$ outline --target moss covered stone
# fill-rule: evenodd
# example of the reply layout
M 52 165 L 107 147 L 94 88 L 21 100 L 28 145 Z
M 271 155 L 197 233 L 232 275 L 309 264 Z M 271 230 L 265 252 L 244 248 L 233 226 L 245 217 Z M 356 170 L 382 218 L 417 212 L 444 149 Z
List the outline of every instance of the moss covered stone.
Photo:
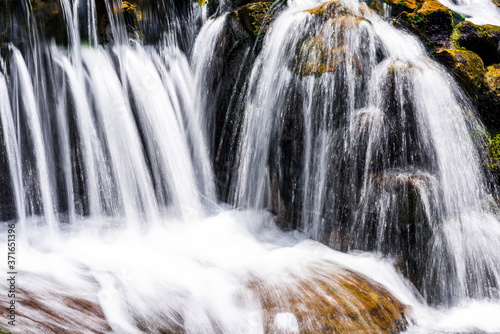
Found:
M 419 4 L 419 9 L 415 11 L 406 10 L 401 12 L 397 17 L 393 23 L 398 27 L 405 28 L 416 34 L 426 45 L 430 51 L 450 47 L 450 38 L 453 31 L 453 24 L 454 20 L 452 11 L 443 6 L 437 1 L 430 0 L 420 3 Z
M 397 300 L 385 289 L 368 278 L 331 262 L 324 261 L 303 269 L 311 275 L 303 276 L 290 276 L 283 280 L 274 281 L 254 279 L 247 284 L 261 303 L 264 311 L 264 333 L 281 333 L 283 329 L 277 328 L 275 319 L 281 314 L 286 314 L 296 319 L 299 331 L 304 334 L 321 333 L 398 333 L 406 329 L 407 323 L 405 315 L 407 307 Z
M 476 25 L 468 21 L 464 21 L 456 26 L 453 32 L 452 39 L 453 44 L 458 48 L 461 48 L 473 51 L 481 57 L 485 65 L 488 66 L 500 62 L 500 51 L 498 47 L 500 44 L 500 27 L 492 25 Z
M 345 15 L 358 16 L 359 14 L 363 16 L 368 15 L 371 10 L 367 5 L 362 3 L 359 5 L 349 6 L 351 5 L 343 5 L 338 0 L 326 2 L 316 7 L 303 11 L 308 13 L 319 17 L 325 19 L 333 18 L 339 16 Z
M 438 61 L 439 61 L 455 74 L 465 86 L 469 92 L 474 92 L 476 95 L 482 88 L 485 72 L 483 62 L 479 56 L 473 52 L 468 50 L 445 49 L 438 52 L 435 56 Z
M 256 36 L 261 32 L 265 32 L 268 28 L 270 24 L 266 24 L 266 18 L 268 14 L 272 4 L 272 2 L 260 2 L 256 3 L 252 3 L 248 4 L 227 15 L 231 16 L 238 21 L 243 28 L 251 35 Z

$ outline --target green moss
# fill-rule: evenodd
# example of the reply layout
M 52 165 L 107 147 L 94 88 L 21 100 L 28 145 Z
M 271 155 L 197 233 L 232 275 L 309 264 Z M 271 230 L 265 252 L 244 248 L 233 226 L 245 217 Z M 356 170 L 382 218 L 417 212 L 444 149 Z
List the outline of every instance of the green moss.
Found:
M 454 11 L 451 11 L 452 15 L 453 26 L 455 26 L 466 20 L 465 19 L 464 16 L 461 15 L 461 14 Z
M 397 4 L 404 7 L 408 7 L 408 4 L 405 2 L 401 1 L 400 0 Z
M 456 75 L 458 76 L 470 92 L 478 91 L 481 87 L 483 85 L 485 70 L 483 62 L 479 56 L 472 51 L 464 50 L 445 49 L 436 53 L 436 58 Z
M 495 136 L 491 137 L 489 137 L 487 141 L 488 157 L 487 165 L 490 170 L 496 170 L 500 169 L 500 134 L 496 134 Z

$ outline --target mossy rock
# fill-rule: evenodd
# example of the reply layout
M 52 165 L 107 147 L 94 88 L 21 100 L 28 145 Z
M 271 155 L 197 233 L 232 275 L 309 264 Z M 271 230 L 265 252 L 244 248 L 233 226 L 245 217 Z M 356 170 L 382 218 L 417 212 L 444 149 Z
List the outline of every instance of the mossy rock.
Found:
M 418 10 L 422 5 L 422 4 L 421 0 L 388 0 L 384 1 L 390 6 L 391 6 L 391 14 L 392 16 L 396 16 L 400 14 L 401 12 L 405 12 L 412 13 Z
M 257 3 L 252 3 L 248 4 L 229 14 L 230 18 L 236 19 L 244 29 L 252 36 L 257 36 L 259 32 L 264 33 L 268 28 L 270 24 L 265 24 L 266 18 L 272 5 L 272 2 L 259 2 Z
M 468 91 L 476 94 L 481 91 L 484 79 L 485 71 L 482 59 L 474 52 L 467 50 L 445 49 L 435 53 L 435 58 L 446 67 L 453 72 L 463 84 Z
M 303 51 L 303 54 L 306 58 L 296 68 L 298 72 L 301 76 L 306 76 L 313 75 L 318 77 L 326 73 L 334 72 L 341 66 L 346 66 L 353 65 L 359 75 L 362 71 L 358 57 L 345 46 L 334 48 L 323 47 L 325 44 L 321 42 L 321 36 L 315 38 L 309 39 L 303 44 L 303 48 L 307 49 L 307 51 Z
M 483 88 L 477 98 L 478 109 L 483 121 L 489 128 L 496 129 L 500 129 L 500 64 L 495 64 L 497 65 L 488 66 L 485 73 L 484 78 Z
M 371 10 L 366 4 L 361 3 L 352 7 L 348 5 L 343 5 L 338 0 L 326 2 L 318 6 L 311 9 L 304 10 L 304 12 L 317 16 L 321 18 L 326 19 L 334 18 L 338 16 L 347 15 L 356 16 L 359 11 L 361 15 L 368 15 Z
M 452 39 L 453 44 L 458 48 L 461 48 L 473 51 L 481 57 L 485 65 L 488 66 L 500 62 L 500 51 L 498 47 L 500 43 L 500 26 L 488 25 L 476 25 L 468 21 L 464 21 L 456 26 L 453 32 Z
M 255 278 L 247 284 L 260 302 L 264 311 L 264 333 L 271 333 L 283 332 L 283 328 L 276 328 L 276 318 L 281 314 L 286 314 L 295 319 L 299 332 L 304 334 L 321 333 L 398 333 L 405 330 L 407 325 L 405 314 L 407 307 L 400 302 L 385 289 L 377 283 L 362 275 L 328 261 L 323 261 L 303 268 L 308 276 L 291 275 L 274 281 Z
M 487 166 L 492 172 L 496 172 L 496 174 L 500 173 L 500 134 L 496 134 L 495 136 L 488 138 L 487 142 L 488 154 Z
M 296 63 L 294 65 L 295 72 L 302 76 L 314 75 L 319 77 L 323 74 L 336 71 L 341 66 L 353 66 L 357 74 L 362 74 L 362 69 L 358 55 L 351 51 L 345 41 L 350 31 L 363 29 L 363 25 L 367 26 L 372 25 L 370 21 L 362 17 L 355 16 L 349 8 L 334 1 L 306 11 L 309 13 L 318 17 L 322 22 L 314 36 L 309 37 L 303 41 L 297 51 Z M 368 11 L 368 7 L 361 7 Z
M 436 1 L 431 0 L 420 3 L 420 8 L 415 11 L 404 11 L 400 13 L 394 21 L 395 26 L 408 29 L 419 37 L 424 42 L 428 49 L 432 52 L 438 49 L 450 47 L 450 39 L 453 31 L 454 19 L 453 12 L 446 8 Z
M 305 12 L 307 12 L 313 15 L 323 17 L 329 17 L 329 18 L 337 16 L 340 12 L 342 8 L 342 7 L 339 1 L 329 1 L 318 6 L 310 9 L 305 10 Z

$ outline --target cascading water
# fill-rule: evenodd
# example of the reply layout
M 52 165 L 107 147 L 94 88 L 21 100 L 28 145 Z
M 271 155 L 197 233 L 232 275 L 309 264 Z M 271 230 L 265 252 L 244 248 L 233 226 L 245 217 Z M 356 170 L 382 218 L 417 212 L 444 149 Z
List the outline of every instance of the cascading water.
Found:
M 381 333 L 405 329 L 410 333 L 486 331 L 499 332 L 500 227 L 480 164 L 483 158 L 482 127 L 473 116 L 474 110 L 442 68 L 429 59 L 416 39 L 395 29 L 356 1 L 332 2 L 319 9 L 320 1 L 290 0 L 268 30 L 241 97 L 235 87 L 232 98 L 244 105 L 242 131 L 229 131 L 237 154 L 228 201 L 243 209 L 237 210 L 218 202 L 211 160 L 225 151 L 218 146 L 211 84 L 221 65 L 217 48 L 227 24 L 225 16 L 206 22 L 194 43 L 193 39 L 201 11 L 197 4 L 191 10 L 181 1 L 143 2 L 145 19 L 132 34 L 122 1 L 59 1 L 67 26 L 67 49 L 39 37 L 29 4 L 8 25 L 22 31 L 17 38 L 25 42 L 6 45 L 0 65 L 0 188 L 1 249 L 7 249 L 8 226 L 16 225 L 17 324 L 9 327 L 5 312 L 0 327 L 14 333 L 265 333 L 359 332 L 378 322 L 375 313 L 389 319 Z M 401 311 L 378 301 L 368 315 L 364 309 L 372 296 L 354 283 L 360 279 L 382 287 L 379 293 L 407 305 L 406 323 L 399 318 Z M 337 327 L 318 327 L 322 322 L 318 300 L 340 313 Z M 282 232 L 275 227 L 275 218 L 263 209 L 277 213 L 287 227 L 303 231 Z M 142 45 L 137 36 L 149 41 L 159 38 L 154 45 Z M 245 65 L 254 53 L 256 48 L 245 51 Z M 99 27 L 99 17 L 107 17 L 108 27 Z M 6 261 L 0 263 L 3 273 L 9 272 Z M 352 254 L 341 253 L 308 238 Z M 185 54 L 193 46 L 191 64 Z M 7 306 L 7 294 L 0 295 L 0 301 Z M 244 68 L 232 75 L 244 78 Z M 87 39 L 88 46 L 81 45 L 80 35 Z M 110 43 L 105 48 L 97 45 L 104 40 Z M 166 19 L 155 11 L 165 10 Z M 0 288 L 8 291 L 5 279 Z
M 235 194 L 236 203 L 262 209 L 272 196 L 294 198 L 300 228 L 316 239 L 337 248 L 372 250 L 406 259 L 402 269 L 417 285 L 430 301 L 449 302 L 468 297 L 497 297 L 500 284 L 499 222 L 489 208 L 495 206 L 487 192 L 479 155 L 470 133 L 481 133 L 480 125 L 468 115 L 473 109 L 460 95 L 460 90 L 440 67 L 427 58 L 417 41 L 393 28 L 361 4 L 333 2 L 309 11 L 310 4 L 292 6 L 277 19 L 266 37 L 265 45 L 251 76 L 241 148 L 239 173 Z M 273 190 L 271 175 L 277 175 L 279 187 Z

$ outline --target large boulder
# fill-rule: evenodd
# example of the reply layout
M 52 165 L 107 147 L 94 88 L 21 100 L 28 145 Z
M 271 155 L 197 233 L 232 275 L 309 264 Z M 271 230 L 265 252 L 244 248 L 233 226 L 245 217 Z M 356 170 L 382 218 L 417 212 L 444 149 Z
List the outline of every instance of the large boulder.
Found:
M 452 72 L 468 90 L 470 92 L 477 94 L 480 90 L 484 80 L 485 69 L 482 59 L 475 53 L 468 50 L 445 49 L 435 53 L 435 58 Z
M 484 82 L 482 85 L 483 89 L 481 93 L 478 97 L 477 103 L 484 122 L 495 132 L 500 132 L 500 64 L 495 64 L 497 65 L 488 66 L 484 78 Z
M 398 333 L 405 330 L 407 325 L 405 314 L 407 307 L 397 300 L 385 289 L 365 276 L 361 275 L 332 262 L 323 262 L 310 266 L 305 270 L 312 275 L 304 276 L 292 276 L 275 280 L 261 280 L 257 278 L 250 281 L 248 285 L 254 292 L 257 300 L 261 302 L 264 312 L 264 333 L 302 333 L 306 334 L 321 333 Z
M 452 36 L 452 40 L 456 47 L 466 49 L 474 52 L 480 56 L 486 66 L 488 66 L 500 62 L 500 51 L 499 47 L 500 43 L 500 26 L 488 25 L 476 25 L 468 21 L 464 21 L 456 26 Z
M 422 3 L 411 2 L 403 2 L 395 7 L 396 11 L 400 11 L 393 23 L 398 27 L 405 28 L 418 36 L 430 50 L 434 50 L 442 48 L 449 47 L 450 43 L 450 38 L 453 31 L 453 12 L 436 1 L 429 0 Z M 407 4 L 406 8 L 401 4 Z
M 435 59 L 441 63 L 451 71 L 458 80 L 461 85 L 473 100 L 478 110 L 481 120 L 487 127 L 491 131 L 495 133 L 500 129 L 500 64 L 492 65 L 485 68 L 483 61 L 477 54 L 469 50 L 457 49 L 446 49 L 440 51 L 435 54 Z

